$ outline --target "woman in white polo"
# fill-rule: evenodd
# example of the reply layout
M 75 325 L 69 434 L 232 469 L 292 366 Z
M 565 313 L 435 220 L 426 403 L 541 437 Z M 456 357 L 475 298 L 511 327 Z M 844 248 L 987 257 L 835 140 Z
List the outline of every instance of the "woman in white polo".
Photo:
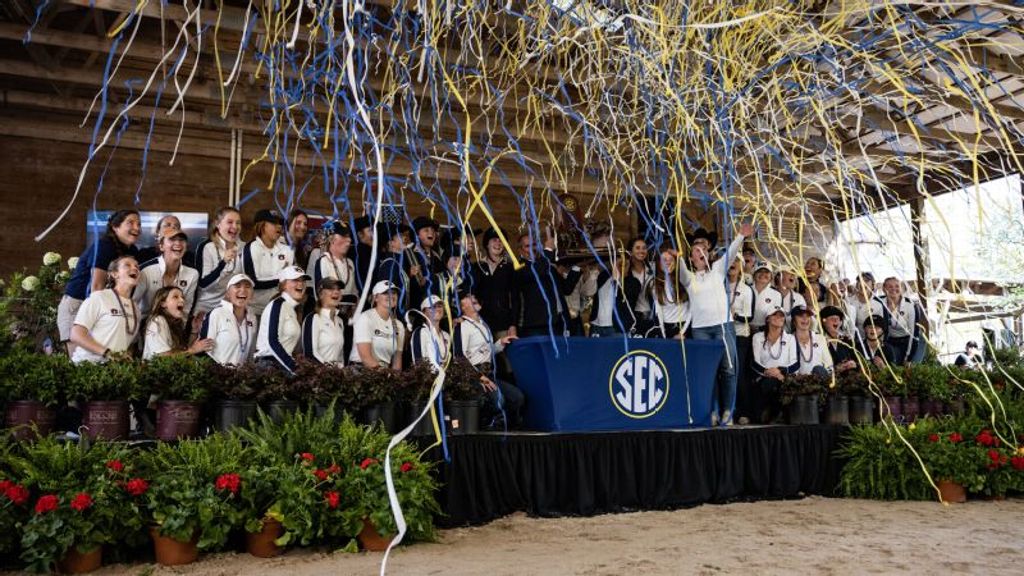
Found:
M 373 287 L 373 307 L 358 315 L 354 327 L 354 344 L 350 357 L 351 363 L 358 363 L 368 368 L 376 368 L 382 366 L 389 366 L 397 370 L 402 369 L 402 352 L 404 341 L 404 327 L 394 316 L 394 309 L 397 303 L 398 289 L 388 280 L 380 280 Z
M 196 306 L 196 313 L 204 314 L 220 306 L 224 298 L 228 282 L 243 271 L 242 256 L 243 243 L 240 236 L 241 230 L 241 220 L 239 212 L 234 207 L 223 207 L 217 211 L 213 230 L 209 238 L 200 243 L 196 252 L 195 267 L 200 275 Z
M 277 213 L 269 210 L 261 210 L 256 214 L 253 240 L 246 244 L 243 250 L 243 260 L 244 272 L 255 281 L 253 300 L 250 305 L 255 315 L 260 316 L 269 302 L 277 295 L 279 273 L 293 265 L 294 257 L 292 249 L 285 243 L 278 242 L 282 234 L 283 220 Z
M 303 323 L 302 332 L 302 345 L 304 356 L 309 359 L 322 364 L 344 365 L 345 319 L 338 313 L 342 295 L 342 283 L 338 280 L 331 278 L 322 279 L 317 288 L 318 299 L 315 311 L 307 316 Z
M 441 323 L 444 318 L 444 302 L 437 296 L 431 295 L 424 299 L 421 305 L 421 310 L 427 320 L 414 329 L 410 335 L 411 357 L 414 364 L 420 361 L 428 361 L 436 370 L 445 363 L 449 355 L 449 347 L 450 339 L 448 333 L 441 328 Z
M 69 339 L 76 347 L 71 358 L 73 363 L 90 362 L 106 362 L 111 354 L 119 354 L 127 351 L 138 335 L 141 323 L 141 315 L 131 296 L 140 276 L 138 264 L 132 256 L 123 256 L 113 260 L 107 270 L 107 288 L 94 292 L 83 302 L 76 315 Z
M 200 338 L 208 338 L 214 341 L 213 349 L 208 351 L 208 355 L 221 365 L 241 365 L 252 356 L 254 350 L 257 330 L 256 319 L 248 306 L 253 293 L 254 281 L 243 273 L 233 274 L 227 282 L 224 300 L 205 316 L 200 333 Z
M 143 340 L 143 359 L 148 360 L 158 356 L 179 355 L 183 354 L 196 355 L 209 351 L 213 346 L 213 341 L 205 338 L 197 339 L 190 344 L 186 330 L 187 308 L 185 297 L 181 289 L 175 286 L 169 286 L 158 289 L 154 296 L 152 307 L 149 313 Z
M 278 366 L 290 372 L 294 371 L 296 365 L 294 353 L 301 337 L 301 323 L 298 316 L 298 309 L 304 299 L 306 282 L 310 279 L 300 267 L 290 266 L 278 273 L 279 295 L 270 302 L 260 320 L 255 358 Z
M 147 262 L 142 263 L 140 267 L 140 281 L 134 292 L 133 297 L 144 318 L 148 316 L 157 291 L 165 287 L 175 287 L 181 291 L 185 302 L 184 312 L 186 321 L 192 312 L 199 278 L 198 271 L 184 264 L 183 260 L 186 253 L 188 242 L 187 236 L 183 231 L 165 228 L 158 239 L 157 247 L 160 251 L 160 256 Z

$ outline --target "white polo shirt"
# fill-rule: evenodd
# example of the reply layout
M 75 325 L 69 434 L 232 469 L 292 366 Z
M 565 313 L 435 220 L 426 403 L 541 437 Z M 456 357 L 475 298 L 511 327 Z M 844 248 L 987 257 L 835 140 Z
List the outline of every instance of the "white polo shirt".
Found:
M 148 360 L 156 356 L 169 352 L 173 350 L 173 339 L 170 328 L 166 319 L 162 316 L 155 316 L 147 322 L 144 337 L 144 346 L 143 359 Z
M 764 369 L 773 368 L 779 368 L 783 370 L 796 366 L 799 362 L 796 341 L 792 334 L 783 332 L 778 340 L 772 344 L 766 343 L 766 335 L 765 331 L 758 331 L 752 338 L 752 357 L 756 371 L 760 372 Z
M 833 363 L 826 338 L 822 335 L 815 332 L 811 332 L 811 339 L 808 345 L 803 345 L 793 336 L 796 346 L 799 363 L 797 374 L 810 375 L 815 367 L 821 366 L 830 371 L 833 369 Z
M 127 351 L 138 335 L 141 322 L 139 311 L 131 299 L 121 298 L 111 289 L 105 289 L 93 293 L 83 302 L 76 315 L 74 323 L 87 329 L 93 339 L 114 353 Z M 104 363 L 106 359 L 101 355 L 95 354 L 80 346 L 75 349 L 71 359 L 73 363 L 90 362 Z
M 318 312 L 310 315 L 304 320 L 302 330 L 302 344 L 304 355 L 308 358 L 312 358 L 323 364 L 332 364 L 343 365 L 345 361 L 343 351 L 345 342 L 344 331 L 344 320 L 340 314 L 334 313 L 336 317 L 332 318 L 330 309 L 323 308 Z
M 765 325 L 767 315 L 774 310 L 776 306 L 781 306 L 782 296 L 773 286 L 767 285 L 761 292 L 757 292 L 756 287 L 752 286 L 751 289 L 754 294 L 755 303 L 753 317 L 750 323 L 753 331 L 755 331 Z
M 280 365 L 290 371 L 294 370 L 295 366 L 294 353 L 301 337 L 301 325 L 298 319 L 297 310 L 299 303 L 288 294 L 284 293 L 270 302 L 260 320 L 259 325 L 255 358 L 275 358 Z
M 393 316 L 388 319 L 383 319 L 375 309 L 372 308 L 363 312 L 357 316 L 353 329 L 353 340 L 354 344 L 350 356 L 350 362 L 357 363 L 362 363 L 358 351 L 358 343 L 371 343 L 372 354 L 382 366 L 390 366 L 395 353 L 401 354 L 404 343 L 405 330 L 402 324 Z
M 732 287 L 733 291 L 731 309 L 736 335 L 740 337 L 748 337 L 751 333 L 750 327 L 754 313 L 754 293 L 752 287 L 741 281 Z
M 254 344 L 257 332 L 256 317 L 247 309 L 245 318 L 240 322 L 235 317 L 232 304 L 227 301 L 222 301 L 220 305 L 213 309 L 205 316 L 200 333 L 200 338 L 214 340 L 214 348 L 206 353 L 220 365 L 240 365 L 249 359 L 255 348 Z
M 292 249 L 285 244 L 277 243 L 271 248 L 267 248 L 262 240 L 258 238 L 246 244 L 243 250 L 243 263 L 244 271 L 255 283 L 253 296 L 249 307 L 255 315 L 260 316 L 264 309 L 276 294 L 279 282 L 277 276 L 281 270 L 293 264 L 294 256 Z
M 236 241 L 237 250 L 235 258 L 228 262 L 224 262 L 223 255 L 227 249 L 226 243 L 217 236 L 200 243 L 196 258 L 196 264 L 199 275 L 195 312 L 208 312 L 218 307 L 224 298 L 228 282 L 232 276 L 243 271 L 243 253 L 244 243 L 240 240 Z
M 133 292 L 133 298 L 144 319 L 148 316 L 152 303 L 157 291 L 164 287 L 163 276 L 166 270 L 166 264 L 162 255 L 141 265 L 139 281 Z M 169 286 L 177 287 L 182 291 L 185 299 L 185 307 L 184 312 L 186 316 L 190 315 L 193 308 L 199 277 L 198 271 L 181 262 L 177 273 Z
M 467 358 L 472 365 L 476 366 L 491 362 L 493 354 L 500 353 L 504 348 L 503 344 L 494 341 L 493 334 L 488 325 L 481 319 L 472 319 L 467 316 L 462 316 L 462 321 L 456 325 L 453 331 L 453 347 L 455 356 Z
M 411 356 L 414 363 L 421 360 L 428 360 L 437 370 L 448 359 L 450 339 L 448 333 L 429 324 L 424 324 L 414 329 L 411 335 Z

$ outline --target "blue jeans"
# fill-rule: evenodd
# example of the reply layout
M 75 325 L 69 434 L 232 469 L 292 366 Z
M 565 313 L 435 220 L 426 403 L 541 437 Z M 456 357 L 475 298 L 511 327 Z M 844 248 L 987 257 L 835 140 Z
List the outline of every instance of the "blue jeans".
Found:
M 713 411 L 720 412 L 729 411 L 734 412 L 738 370 L 738 360 L 735 331 L 732 321 L 724 324 L 699 328 L 695 327 L 691 328 L 693 340 L 715 340 L 722 341 L 725 346 L 725 351 L 719 364 L 712 397 L 717 407 L 713 407 Z
M 590 330 L 590 337 L 601 337 L 622 336 L 622 332 L 613 326 L 598 326 L 591 323 Z

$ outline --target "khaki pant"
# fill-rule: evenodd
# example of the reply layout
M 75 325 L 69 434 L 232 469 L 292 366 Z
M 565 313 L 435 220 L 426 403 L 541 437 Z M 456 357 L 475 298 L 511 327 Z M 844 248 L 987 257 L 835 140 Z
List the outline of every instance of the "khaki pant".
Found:
M 64 294 L 59 304 L 57 312 L 57 325 L 61 342 L 69 342 L 72 328 L 76 316 L 83 301 Z

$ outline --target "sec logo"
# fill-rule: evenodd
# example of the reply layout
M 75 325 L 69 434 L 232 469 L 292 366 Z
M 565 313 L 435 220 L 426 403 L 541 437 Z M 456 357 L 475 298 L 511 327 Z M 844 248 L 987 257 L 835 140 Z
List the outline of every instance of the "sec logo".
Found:
M 657 413 L 664 405 L 668 397 L 670 385 L 668 372 L 659 358 L 650 352 L 641 350 L 632 352 L 620 358 L 612 370 L 609 381 L 609 393 L 612 402 L 619 411 L 630 418 L 640 419 L 647 418 Z

